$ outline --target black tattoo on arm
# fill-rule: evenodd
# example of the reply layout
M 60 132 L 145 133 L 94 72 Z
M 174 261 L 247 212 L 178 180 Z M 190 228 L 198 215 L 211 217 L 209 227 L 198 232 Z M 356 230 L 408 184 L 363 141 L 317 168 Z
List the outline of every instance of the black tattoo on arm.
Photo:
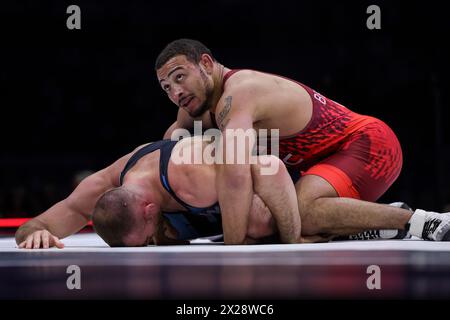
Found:
M 226 126 L 230 119 L 227 119 L 224 123 L 223 121 L 227 116 L 229 112 L 231 109 L 232 96 L 227 96 L 225 99 L 225 104 L 224 108 L 220 112 L 217 117 L 217 123 L 220 130 L 223 130 Z

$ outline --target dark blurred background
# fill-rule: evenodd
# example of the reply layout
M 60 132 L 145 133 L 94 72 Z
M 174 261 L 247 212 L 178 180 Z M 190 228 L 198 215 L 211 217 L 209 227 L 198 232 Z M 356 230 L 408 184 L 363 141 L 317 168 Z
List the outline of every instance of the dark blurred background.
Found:
M 283 75 L 301 82 L 357 112 L 381 118 L 393 128 L 402 143 L 404 154 L 404 166 L 401 176 L 380 202 L 403 200 L 416 207 L 443 211 L 450 201 L 450 179 L 449 79 L 450 51 L 447 45 L 450 33 L 450 14 L 439 1 L 248 1 L 240 0 L 192 1 L 6 1 L 0 5 L 0 106 L 1 110 L 0 193 L 0 217 L 32 216 L 40 213 L 55 202 L 64 198 L 85 175 L 104 167 L 142 143 L 160 139 L 168 126 L 174 121 L 177 109 L 165 96 L 158 84 L 153 69 L 154 61 L 160 50 L 170 41 L 183 37 L 198 39 L 210 47 L 217 59 L 229 68 L 251 68 Z M 375 4 L 381 8 L 381 30 L 370 30 L 366 28 L 367 6 Z M 81 7 L 81 30 L 66 29 L 67 6 L 75 4 Z

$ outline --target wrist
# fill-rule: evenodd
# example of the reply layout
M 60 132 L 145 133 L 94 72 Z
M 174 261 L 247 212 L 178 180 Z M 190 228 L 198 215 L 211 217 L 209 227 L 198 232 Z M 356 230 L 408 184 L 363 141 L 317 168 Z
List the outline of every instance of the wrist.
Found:
M 19 244 L 24 241 L 25 241 L 28 236 L 37 231 L 44 230 L 46 230 L 45 226 L 38 224 L 29 223 L 31 222 L 30 220 L 30 222 L 24 225 L 23 225 L 17 230 L 15 235 L 16 243 Z

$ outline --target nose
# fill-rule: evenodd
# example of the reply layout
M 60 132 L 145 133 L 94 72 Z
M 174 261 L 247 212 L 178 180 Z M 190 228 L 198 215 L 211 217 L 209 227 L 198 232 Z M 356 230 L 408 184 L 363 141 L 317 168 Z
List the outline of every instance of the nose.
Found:
M 178 85 L 173 87 L 173 94 L 177 101 L 179 102 L 179 101 L 183 95 L 183 91 L 184 92 L 182 87 Z

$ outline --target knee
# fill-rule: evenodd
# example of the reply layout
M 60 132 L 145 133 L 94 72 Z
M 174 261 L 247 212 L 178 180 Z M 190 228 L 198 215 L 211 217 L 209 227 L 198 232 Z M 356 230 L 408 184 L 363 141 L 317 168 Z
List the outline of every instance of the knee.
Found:
M 325 231 L 323 230 L 324 225 L 321 201 L 325 198 L 336 197 L 338 196 L 335 190 L 324 178 L 314 175 L 306 175 L 299 180 L 296 185 L 299 209 L 302 221 L 302 232 L 308 235 L 312 235 Z

